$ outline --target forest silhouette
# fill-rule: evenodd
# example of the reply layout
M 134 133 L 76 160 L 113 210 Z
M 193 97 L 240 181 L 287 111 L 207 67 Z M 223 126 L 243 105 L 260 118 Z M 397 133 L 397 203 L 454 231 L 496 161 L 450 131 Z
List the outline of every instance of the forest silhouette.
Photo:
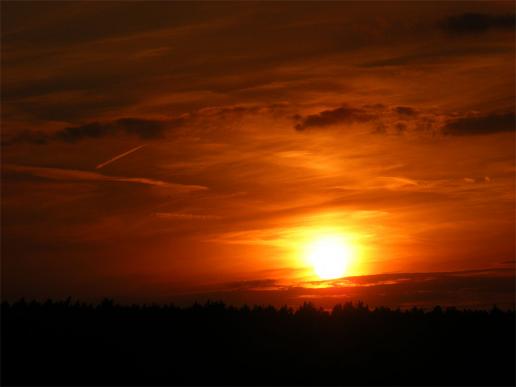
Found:
M 298 308 L 263 306 L 227 306 L 221 302 L 210 302 L 182 308 L 172 305 L 118 305 L 109 298 L 96 305 L 69 300 L 62 301 L 2 303 L 2 385 L 515 385 L 515 312 L 501 310 L 495 307 L 490 310 L 458 310 L 454 308 L 395 310 L 383 307 L 371 309 L 362 303 L 338 304 L 329 312 L 307 303 Z

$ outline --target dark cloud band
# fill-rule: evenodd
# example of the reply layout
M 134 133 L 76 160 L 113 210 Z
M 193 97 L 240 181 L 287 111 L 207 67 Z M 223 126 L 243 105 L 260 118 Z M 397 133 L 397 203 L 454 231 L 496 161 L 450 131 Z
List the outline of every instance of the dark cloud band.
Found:
M 52 141 L 60 141 L 68 143 L 73 143 L 87 139 L 96 139 L 121 134 L 134 135 L 142 139 L 155 139 L 163 136 L 167 123 L 163 121 L 134 118 L 122 118 L 114 121 L 101 123 L 97 122 L 88 123 L 84 125 L 63 128 L 63 129 L 50 134 L 38 131 L 24 131 L 4 143 L 8 145 L 16 143 L 45 144 Z
M 443 128 L 443 134 L 459 136 L 470 135 L 478 135 L 513 131 L 515 128 L 515 115 L 513 111 L 509 113 L 497 114 L 491 114 L 483 116 L 461 118 L 449 121 Z
M 451 16 L 442 23 L 442 26 L 447 32 L 455 34 L 476 34 L 485 32 L 492 29 L 503 30 L 514 30 L 515 24 L 515 14 L 494 15 L 479 13 L 465 13 L 463 14 Z
M 301 131 L 311 128 L 325 127 L 337 124 L 348 124 L 360 122 L 368 122 L 376 118 L 376 116 L 361 109 L 343 106 L 332 110 L 325 110 L 316 114 L 300 117 L 300 122 L 294 126 L 296 130 Z

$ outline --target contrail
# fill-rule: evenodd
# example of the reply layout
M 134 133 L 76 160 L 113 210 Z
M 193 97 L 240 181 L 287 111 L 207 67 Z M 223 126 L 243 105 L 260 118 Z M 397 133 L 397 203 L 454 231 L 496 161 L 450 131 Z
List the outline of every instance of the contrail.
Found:
M 108 160 L 104 162 L 97 165 L 96 168 L 96 169 L 100 169 L 107 165 L 128 155 L 146 146 L 145 144 L 144 144 L 131 149 Z

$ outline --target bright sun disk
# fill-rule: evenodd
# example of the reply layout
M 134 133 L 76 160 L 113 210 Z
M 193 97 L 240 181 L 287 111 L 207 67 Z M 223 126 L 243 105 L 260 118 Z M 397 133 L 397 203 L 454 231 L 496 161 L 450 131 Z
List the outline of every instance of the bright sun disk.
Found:
M 308 257 L 309 261 L 313 267 L 316 274 L 323 280 L 334 279 L 342 277 L 346 274 L 350 259 L 352 258 L 352 250 L 349 244 L 342 237 L 336 236 L 328 236 L 317 239 L 308 246 Z

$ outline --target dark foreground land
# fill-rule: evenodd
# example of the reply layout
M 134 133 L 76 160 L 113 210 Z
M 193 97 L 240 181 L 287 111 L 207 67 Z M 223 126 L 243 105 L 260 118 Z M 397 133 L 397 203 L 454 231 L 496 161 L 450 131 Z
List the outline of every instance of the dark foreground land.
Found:
M 107 300 L 97 306 L 67 302 L 2 304 L 2 385 L 312 385 L 515 385 L 515 311 L 462 311 L 437 308 L 427 313 L 417 309 L 402 311 L 382 308 L 371 310 L 361 304 L 336 306 L 332 312 L 325 312 L 307 304 L 297 310 L 270 307 L 238 308 L 227 307 L 220 303 L 210 303 L 182 309 L 172 306 L 118 306 Z

